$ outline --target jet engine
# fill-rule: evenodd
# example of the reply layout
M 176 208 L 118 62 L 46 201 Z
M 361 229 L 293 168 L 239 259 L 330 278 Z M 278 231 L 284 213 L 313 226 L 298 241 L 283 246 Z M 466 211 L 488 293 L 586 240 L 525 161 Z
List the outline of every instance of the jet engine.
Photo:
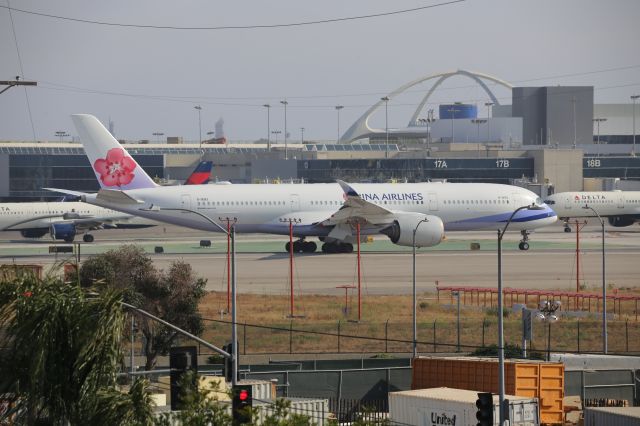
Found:
M 628 216 L 622 215 L 624 216 L 612 216 L 608 218 L 608 221 L 611 226 L 618 227 L 624 227 L 632 225 L 635 221 L 635 218 L 632 216 Z
M 23 237 L 28 238 L 40 238 L 47 234 L 49 230 L 45 228 L 34 228 L 30 229 L 26 229 L 20 230 L 20 233 Z
M 416 247 L 428 247 L 437 245 L 444 239 L 444 226 L 442 221 L 439 217 L 417 213 L 398 213 L 393 223 L 389 226 L 380 232 L 387 235 L 394 244 L 405 246 L 413 246 L 413 231 L 417 229 L 415 236 L 415 241 Z
M 74 224 L 70 223 L 57 223 L 51 225 L 50 229 L 50 233 L 53 239 L 59 240 L 63 240 L 67 242 L 71 242 L 74 240 L 76 233 L 76 229 Z

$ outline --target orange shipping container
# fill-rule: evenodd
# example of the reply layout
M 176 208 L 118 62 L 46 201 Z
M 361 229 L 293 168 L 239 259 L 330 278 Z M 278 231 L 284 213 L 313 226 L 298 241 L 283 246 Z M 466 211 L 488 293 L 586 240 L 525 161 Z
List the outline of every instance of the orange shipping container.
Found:
M 498 361 L 494 358 L 454 357 L 420 357 L 413 360 L 412 389 L 422 389 L 438 387 L 446 387 L 471 390 L 479 392 L 487 392 L 498 393 Z M 564 365 L 560 363 L 554 363 L 531 360 L 516 360 L 510 359 L 505 361 L 505 393 L 525 397 L 534 397 L 539 399 L 540 419 L 543 424 L 561 424 L 563 420 L 564 376 Z

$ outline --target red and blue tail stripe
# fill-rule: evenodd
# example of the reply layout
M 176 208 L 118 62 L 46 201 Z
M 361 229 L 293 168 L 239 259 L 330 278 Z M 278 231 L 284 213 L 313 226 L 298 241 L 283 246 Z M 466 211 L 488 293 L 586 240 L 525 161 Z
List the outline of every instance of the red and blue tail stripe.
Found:
M 212 161 L 201 161 L 196 168 L 185 182 L 185 185 L 198 185 L 205 184 L 209 182 L 212 168 Z

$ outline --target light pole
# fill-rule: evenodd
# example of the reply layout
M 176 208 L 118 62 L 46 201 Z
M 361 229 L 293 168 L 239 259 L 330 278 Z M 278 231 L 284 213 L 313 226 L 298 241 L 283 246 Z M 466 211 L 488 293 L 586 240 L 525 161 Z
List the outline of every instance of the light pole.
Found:
M 274 134 L 275 135 L 275 139 L 274 143 L 277 144 L 277 140 L 278 134 L 279 134 L 283 133 L 279 130 L 275 130 L 270 132 L 272 133 L 270 134 Z
M 631 155 L 635 157 L 635 143 L 636 135 L 635 116 L 636 116 L 635 111 L 636 100 L 640 98 L 640 95 L 633 95 L 630 97 L 633 103 L 633 142 Z
M 471 122 L 475 124 L 477 124 L 477 141 L 478 145 L 480 141 L 480 124 L 487 122 L 489 121 L 485 119 L 472 119 Z
M 285 153 L 285 160 L 288 160 L 288 156 L 287 137 L 287 109 L 288 101 L 284 100 L 279 102 L 284 105 L 284 133 Z
M 597 138 L 598 150 L 598 154 L 599 156 L 601 151 L 600 146 L 600 123 L 603 122 L 607 121 L 607 118 L 594 118 L 593 121 L 594 122 L 597 124 Z
M 608 353 L 608 341 L 607 324 L 606 301 L 606 284 L 605 239 L 605 221 L 598 213 L 594 208 L 586 205 L 582 209 L 587 209 L 595 213 L 599 220 L 601 224 L 602 248 L 602 296 L 603 294 L 602 322 L 603 353 L 606 354 Z
M 237 333 L 237 320 L 236 297 L 236 260 L 235 237 L 235 217 L 228 231 L 223 227 L 204 214 L 194 210 L 182 208 L 165 208 L 155 206 L 145 210 L 150 212 L 169 211 L 176 211 L 190 213 L 194 214 L 204 219 L 219 229 L 220 231 L 229 236 L 231 244 L 231 302 L 232 324 L 232 354 L 230 354 L 232 359 L 232 385 L 237 386 L 238 368 L 238 356 Z
M 160 137 L 165 135 L 164 134 L 163 132 L 153 132 L 152 135 L 156 137 L 158 144 L 160 141 Z
M 577 134 L 576 113 L 576 100 L 575 96 L 572 97 L 573 115 L 573 149 L 575 150 L 577 146 Z
M 544 301 L 540 303 L 539 312 L 537 315 L 537 318 L 547 323 L 547 361 L 550 361 L 551 334 L 551 323 L 556 322 L 559 318 L 554 314 L 561 307 L 561 302 L 557 301 L 549 302 L 551 301 Z
M 388 96 L 386 96 L 381 98 L 381 100 L 385 102 L 385 127 L 386 137 L 385 154 L 385 158 L 388 158 L 389 135 L 388 120 L 388 103 L 390 99 Z
M 490 142 L 490 119 L 492 106 L 495 104 L 492 102 L 485 102 L 485 104 L 484 104 L 487 108 L 487 142 Z
M 269 152 L 271 147 L 270 142 L 270 132 L 271 134 L 270 127 L 270 111 L 271 105 L 269 104 L 264 104 L 263 107 L 265 107 L 267 111 L 267 148 Z
M 305 128 L 303 127 L 300 128 L 301 132 L 301 144 L 304 144 L 304 134 Z
M 499 373 L 499 425 L 503 426 L 505 418 L 505 406 L 504 408 L 505 394 L 504 365 L 504 338 L 503 315 L 503 302 L 502 279 L 502 239 L 509 225 L 517 213 L 522 210 L 542 210 L 543 208 L 533 204 L 519 207 L 512 213 L 502 230 L 498 229 L 498 290 L 498 351 Z
M 334 107 L 337 112 L 337 137 L 336 142 L 339 143 L 340 139 L 340 111 L 345 107 L 341 105 L 338 105 Z
M 600 123 L 603 122 L 607 121 L 607 118 L 595 118 L 594 117 L 593 122 L 595 122 L 597 126 L 597 143 L 599 146 L 600 142 Z
M 456 111 L 455 105 L 448 109 L 447 111 L 451 113 L 451 128 L 452 134 L 451 141 L 452 145 L 455 141 L 454 132 L 455 127 L 454 126 L 455 113 Z
M 198 112 L 199 133 L 199 147 L 201 150 L 202 140 L 201 121 L 201 113 L 202 107 L 199 105 L 198 105 L 194 107 Z
M 413 231 L 412 248 L 413 248 L 412 257 L 412 285 L 413 305 L 412 309 L 413 317 L 413 333 L 412 348 L 413 358 L 416 358 L 417 354 L 417 303 L 416 280 L 416 235 L 419 225 L 425 222 L 429 222 L 427 218 L 423 218 L 425 219 L 420 220 L 416 226 Z
M 64 137 L 68 137 L 70 135 L 65 131 L 56 131 L 55 134 L 58 138 L 59 137 L 61 143 Z

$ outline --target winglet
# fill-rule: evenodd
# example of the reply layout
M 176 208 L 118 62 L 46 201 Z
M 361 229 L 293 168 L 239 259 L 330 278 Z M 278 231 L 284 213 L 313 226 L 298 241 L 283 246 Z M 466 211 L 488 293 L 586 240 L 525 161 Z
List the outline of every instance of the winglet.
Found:
M 341 187 L 346 195 L 348 196 L 359 197 L 359 195 L 355 189 L 347 183 L 344 181 L 338 179 L 337 182 Z

